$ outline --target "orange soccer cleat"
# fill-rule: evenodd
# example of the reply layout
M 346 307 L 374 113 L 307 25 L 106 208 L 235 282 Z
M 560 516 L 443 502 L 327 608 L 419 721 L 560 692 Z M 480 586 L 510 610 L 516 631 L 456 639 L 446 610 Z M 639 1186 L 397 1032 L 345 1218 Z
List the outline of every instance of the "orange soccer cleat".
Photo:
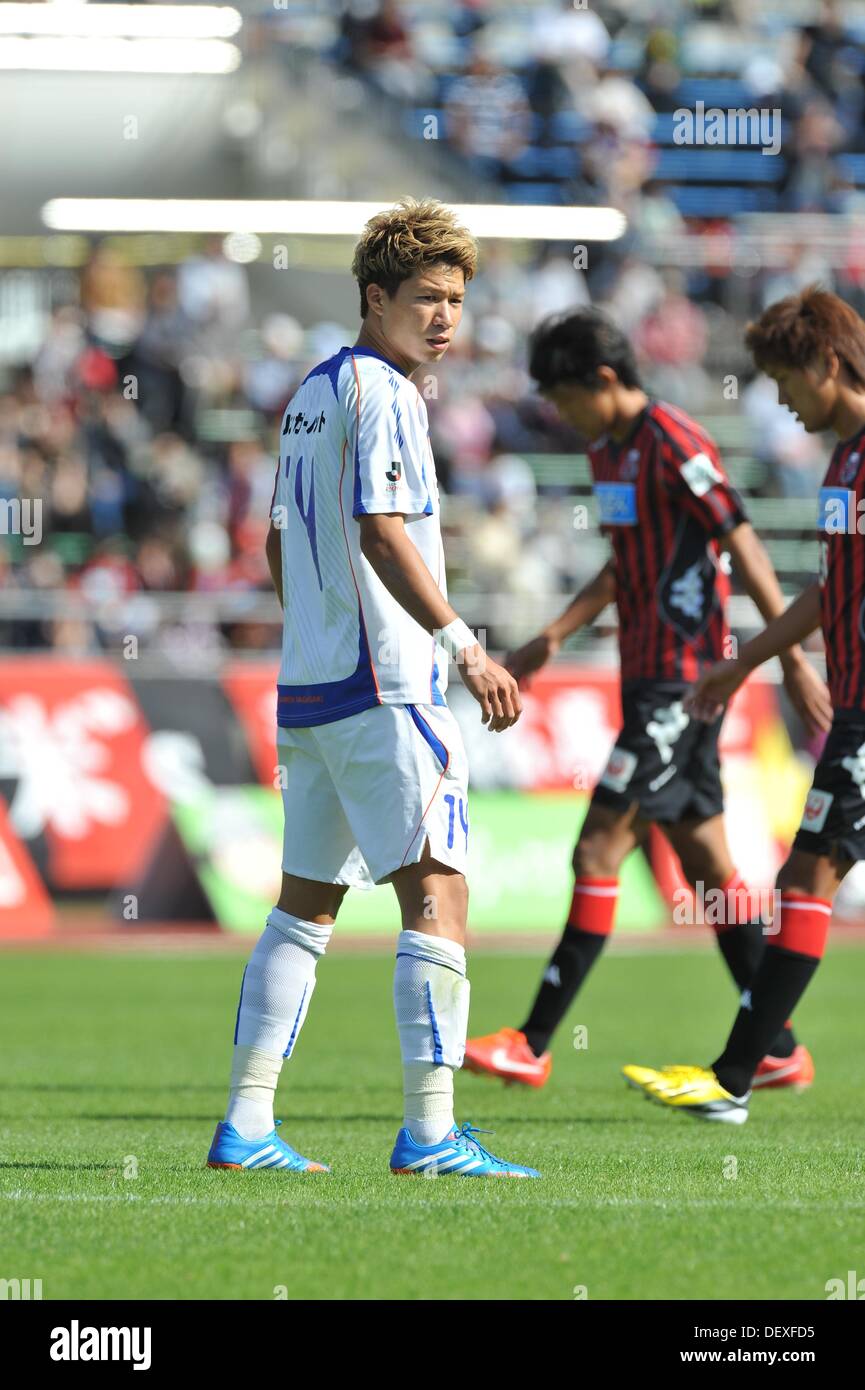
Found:
M 804 1045 L 798 1044 L 790 1057 L 780 1058 L 767 1055 L 760 1061 L 752 1083 L 752 1089 L 775 1087 L 788 1087 L 805 1088 L 812 1084 L 815 1072 L 813 1060 L 809 1051 Z
M 505 1027 L 494 1033 L 467 1041 L 463 1068 L 475 1073 L 497 1077 L 508 1083 L 517 1083 L 538 1088 L 542 1087 L 548 1079 L 552 1068 L 552 1057 L 548 1051 L 537 1057 L 528 1045 L 525 1035 L 518 1030 Z

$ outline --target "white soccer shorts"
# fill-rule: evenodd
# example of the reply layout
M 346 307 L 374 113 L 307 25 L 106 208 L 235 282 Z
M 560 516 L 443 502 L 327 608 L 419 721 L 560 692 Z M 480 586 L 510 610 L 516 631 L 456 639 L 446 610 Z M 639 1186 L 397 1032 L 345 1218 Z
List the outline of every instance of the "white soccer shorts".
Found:
M 468 840 L 468 765 L 460 728 L 447 705 L 382 705 L 348 717 L 312 727 L 277 729 L 277 750 L 285 818 L 282 870 L 312 880 L 370 889 L 400 868 L 418 862 L 428 839 L 432 858 L 464 873 Z

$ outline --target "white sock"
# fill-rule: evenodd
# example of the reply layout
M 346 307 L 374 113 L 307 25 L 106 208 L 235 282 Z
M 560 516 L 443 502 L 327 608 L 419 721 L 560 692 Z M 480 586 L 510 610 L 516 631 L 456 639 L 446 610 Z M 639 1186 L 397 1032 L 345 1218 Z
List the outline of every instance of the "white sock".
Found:
M 453 1103 L 453 1071 L 462 1065 L 468 1026 L 469 984 L 465 976 L 465 949 L 453 941 L 412 930 L 399 934 L 394 982 L 394 999 L 404 1072 L 404 1124 L 417 1144 L 435 1144 L 454 1128 Z
M 404 1122 L 415 1142 L 421 1145 L 430 1145 L 440 1142 L 454 1127 L 454 1088 L 453 1071 L 450 1067 L 422 1062 L 409 1062 L 403 1064 L 404 1090 Z
M 275 1126 L 273 1111 L 274 1097 L 283 1062 L 282 1054 L 272 1054 L 247 1046 L 235 1045 L 232 1064 L 230 1096 L 225 1118 L 244 1139 L 258 1139 L 270 1134 Z
M 315 985 L 316 962 L 326 949 L 333 927 L 318 926 L 274 907 L 244 973 L 237 1017 L 230 1095 L 225 1118 L 243 1138 L 252 1140 L 264 1137 L 274 1130 L 273 1101 L 283 1061 L 291 1056 L 304 1021 Z

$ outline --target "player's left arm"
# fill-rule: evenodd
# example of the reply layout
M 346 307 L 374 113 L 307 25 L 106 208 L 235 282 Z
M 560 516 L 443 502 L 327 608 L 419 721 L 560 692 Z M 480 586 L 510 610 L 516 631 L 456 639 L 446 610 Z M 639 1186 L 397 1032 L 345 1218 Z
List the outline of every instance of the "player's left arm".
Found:
M 786 604 L 768 554 L 747 519 L 742 499 L 727 477 L 716 447 L 705 437 L 692 454 L 678 442 L 668 441 L 663 457 L 669 486 L 681 505 L 693 515 L 719 547 L 729 552 L 745 592 L 751 597 L 766 622 L 770 623 L 785 611 Z M 831 705 L 827 688 L 806 658 L 801 646 L 795 644 L 780 653 L 785 685 L 792 703 L 811 732 L 830 727 Z
M 783 613 L 787 606 L 771 561 L 764 546 L 748 522 L 742 522 L 726 535 L 720 544 L 729 552 L 742 587 L 755 604 L 767 625 Z M 832 718 L 832 705 L 827 687 L 809 662 L 798 642 L 779 654 L 785 685 L 792 703 L 808 728 L 814 731 L 828 728 Z
M 782 613 L 787 606 L 768 552 L 749 522 L 743 520 L 724 536 L 718 544 L 729 553 L 742 588 L 752 600 L 767 624 Z M 791 665 L 806 660 L 801 647 L 797 644 L 781 654 L 780 661 Z

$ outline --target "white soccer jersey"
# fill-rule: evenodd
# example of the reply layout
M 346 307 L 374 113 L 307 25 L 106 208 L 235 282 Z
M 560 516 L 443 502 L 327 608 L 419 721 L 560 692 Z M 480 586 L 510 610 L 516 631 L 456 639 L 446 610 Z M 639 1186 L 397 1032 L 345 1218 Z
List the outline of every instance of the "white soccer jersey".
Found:
M 340 719 L 380 704 L 444 704 L 448 658 L 434 640 L 389 593 L 361 552 L 359 516 L 369 513 L 404 513 L 407 532 L 445 597 L 446 588 L 437 485 L 425 405 L 416 387 L 398 368 L 370 348 L 345 348 L 310 371 L 287 407 L 283 422 L 279 463 L 272 508 L 273 523 L 280 530 L 284 608 L 282 655 L 278 684 L 278 724 L 284 727 L 311 726 Z

